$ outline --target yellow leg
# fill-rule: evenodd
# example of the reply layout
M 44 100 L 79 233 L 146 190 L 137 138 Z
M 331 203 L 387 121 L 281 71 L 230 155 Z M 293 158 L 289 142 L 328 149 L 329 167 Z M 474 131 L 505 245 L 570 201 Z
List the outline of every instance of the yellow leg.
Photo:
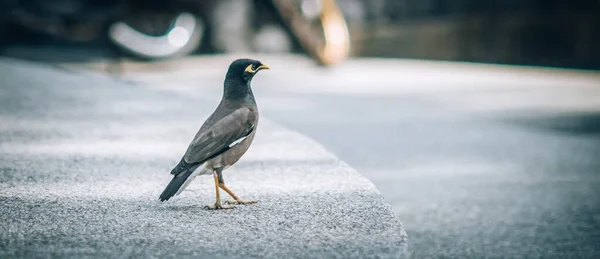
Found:
M 218 180 L 218 176 L 216 172 L 217 171 L 213 171 L 213 175 L 215 183 L 216 199 L 216 203 L 212 206 L 207 206 L 207 208 L 212 210 L 221 209 L 232 209 L 235 207 L 221 204 L 219 189 L 220 185 Z
M 250 204 L 257 203 L 257 201 L 251 200 L 247 200 L 249 201 L 239 199 L 236 195 L 223 184 L 219 184 L 219 187 L 229 194 L 235 201 L 226 201 L 226 203 L 231 204 Z

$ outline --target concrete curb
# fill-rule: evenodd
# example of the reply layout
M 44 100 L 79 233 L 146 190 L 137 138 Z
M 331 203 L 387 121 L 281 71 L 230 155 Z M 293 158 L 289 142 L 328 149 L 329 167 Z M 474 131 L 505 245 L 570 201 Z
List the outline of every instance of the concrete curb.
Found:
M 205 103 L 176 93 L 123 84 L 94 73 L 69 73 L 43 65 L 10 59 L 0 59 L 0 117 L 3 122 L 0 126 L 0 257 L 145 257 L 271 258 L 408 258 L 408 239 L 403 227 L 372 183 L 311 139 L 284 128 L 267 119 L 261 118 L 255 143 L 241 162 L 224 174 L 230 188 L 244 198 L 259 199 L 260 203 L 228 211 L 207 211 L 202 207 L 215 201 L 210 178 L 200 177 L 181 195 L 166 203 L 159 203 L 156 198 L 170 178 L 169 170 L 179 158 L 196 130 L 214 107 L 209 102 Z

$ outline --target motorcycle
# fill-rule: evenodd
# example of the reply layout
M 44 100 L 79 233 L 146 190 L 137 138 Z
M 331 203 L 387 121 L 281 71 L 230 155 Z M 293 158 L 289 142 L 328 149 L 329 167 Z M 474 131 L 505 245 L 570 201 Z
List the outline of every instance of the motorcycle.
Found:
M 148 60 L 169 59 L 188 55 L 202 48 L 210 49 L 211 38 L 218 38 L 219 31 L 213 28 L 233 23 L 229 17 L 237 15 L 234 11 L 215 12 L 217 6 L 225 4 L 226 0 L 214 1 L 188 0 L 166 1 L 122 0 L 57 0 L 53 1 L 35 0 L 7 0 L 0 12 L 0 22 L 4 28 L 21 27 L 33 32 L 79 42 L 88 42 L 100 39 L 108 39 L 112 45 L 134 57 Z M 301 47 L 303 51 L 323 65 L 333 65 L 342 62 L 350 54 L 350 39 L 345 19 L 336 0 L 255 0 L 251 3 L 255 5 L 260 1 L 265 2 L 273 7 L 280 24 Z M 239 23 L 254 24 L 250 17 L 245 17 Z M 238 3 L 249 3 L 250 1 L 238 1 Z M 221 20 L 214 17 L 221 15 Z

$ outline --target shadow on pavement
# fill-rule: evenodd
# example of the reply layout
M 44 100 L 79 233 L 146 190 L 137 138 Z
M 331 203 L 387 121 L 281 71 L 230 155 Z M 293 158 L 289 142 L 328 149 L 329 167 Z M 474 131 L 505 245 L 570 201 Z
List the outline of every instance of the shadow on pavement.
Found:
M 513 119 L 508 119 L 514 123 L 538 130 L 554 132 L 567 135 L 596 135 L 600 136 L 600 113 L 594 112 L 572 112 L 570 113 L 565 113 L 549 115 L 539 115 L 534 117 Z

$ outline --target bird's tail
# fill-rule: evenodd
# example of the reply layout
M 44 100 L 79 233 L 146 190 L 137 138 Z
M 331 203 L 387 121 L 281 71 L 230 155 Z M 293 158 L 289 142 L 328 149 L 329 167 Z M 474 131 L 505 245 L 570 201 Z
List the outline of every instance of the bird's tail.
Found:
M 189 183 L 195 178 L 198 173 L 194 173 L 195 169 L 199 166 L 194 166 L 183 171 L 175 175 L 164 190 L 159 197 L 160 201 L 166 201 L 172 197 L 179 194 L 182 190 L 186 188 Z

